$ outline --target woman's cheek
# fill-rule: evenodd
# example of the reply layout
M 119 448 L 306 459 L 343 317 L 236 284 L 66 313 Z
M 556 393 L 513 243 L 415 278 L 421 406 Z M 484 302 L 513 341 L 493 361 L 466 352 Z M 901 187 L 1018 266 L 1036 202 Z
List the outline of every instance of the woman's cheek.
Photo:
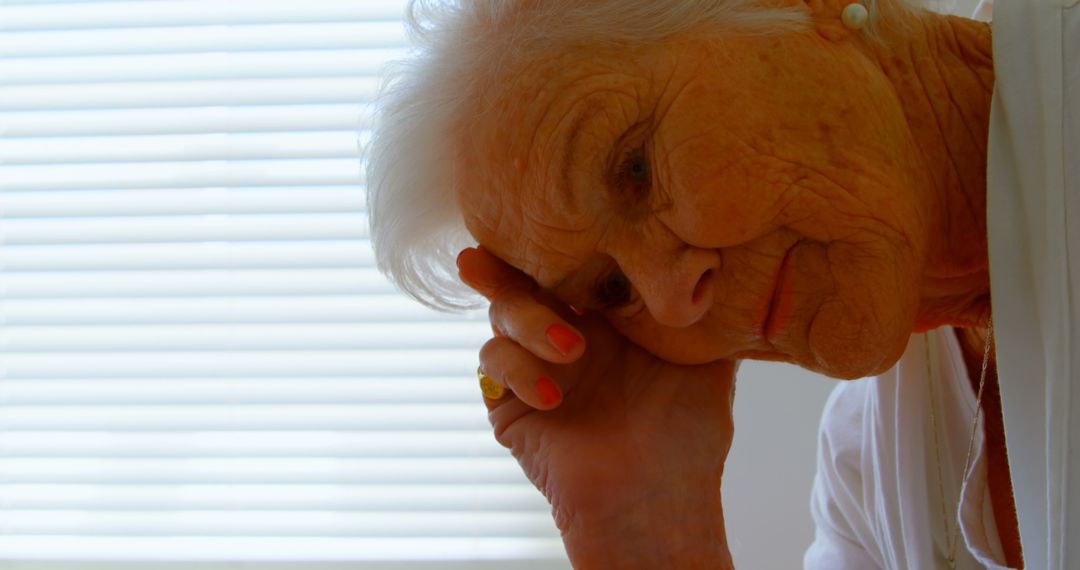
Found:
M 825 373 L 842 378 L 856 378 L 880 373 L 892 366 L 902 353 L 912 330 L 917 307 L 917 282 L 914 264 L 900 251 L 890 248 L 883 242 L 871 246 L 837 243 L 829 244 L 828 255 L 835 284 L 835 293 L 824 300 L 812 321 L 807 337 L 810 351 Z
M 787 208 L 785 186 L 779 175 L 772 174 L 778 166 L 760 157 L 739 157 L 739 161 L 723 157 L 708 149 L 703 149 L 694 156 L 687 151 L 687 160 L 673 163 L 672 167 L 677 173 L 671 177 L 670 187 L 664 189 L 672 207 L 662 212 L 662 218 L 682 240 L 698 247 L 713 248 L 729 248 L 745 243 L 772 232 L 783 225 L 783 214 Z
M 609 319 L 614 328 L 636 345 L 653 355 L 663 360 L 678 364 L 696 365 L 714 361 L 725 356 L 717 352 L 726 344 L 722 341 L 703 339 L 698 332 L 690 329 L 672 329 L 661 326 L 646 313 L 632 320 Z

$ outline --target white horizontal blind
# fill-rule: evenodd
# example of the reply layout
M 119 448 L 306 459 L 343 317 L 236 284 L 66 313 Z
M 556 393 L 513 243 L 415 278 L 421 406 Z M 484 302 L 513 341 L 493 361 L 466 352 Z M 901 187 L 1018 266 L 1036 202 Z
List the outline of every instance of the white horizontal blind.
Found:
M 375 270 L 367 238 L 358 148 L 366 139 L 378 70 L 387 60 L 405 53 L 401 0 L 0 1 L 0 567 L 62 568 L 78 563 L 172 562 L 177 569 L 214 561 L 291 562 L 298 568 L 333 560 L 352 568 L 414 567 L 424 562 L 486 560 L 496 568 L 566 568 L 547 504 L 492 435 L 473 375 L 477 349 L 489 333 L 485 320 L 437 315 L 398 295 Z

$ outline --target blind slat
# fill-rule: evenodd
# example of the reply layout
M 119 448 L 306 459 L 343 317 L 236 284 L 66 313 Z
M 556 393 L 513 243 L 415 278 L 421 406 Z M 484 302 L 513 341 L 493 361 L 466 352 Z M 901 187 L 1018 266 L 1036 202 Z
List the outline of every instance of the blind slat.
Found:
M 231 378 L 226 382 L 213 378 L 171 378 L 164 380 L 153 377 L 120 379 L 102 378 L 83 380 L 65 378 L 21 380 L 7 379 L 0 386 L 0 399 L 11 405 L 33 405 L 148 404 L 152 405 L 211 404 L 293 404 L 360 403 L 364 404 L 417 403 L 419 394 L 423 394 L 426 401 L 449 403 L 476 403 L 477 387 L 467 380 L 469 375 L 457 375 L 452 371 L 444 371 L 441 375 L 349 378 L 300 377 L 296 378 Z
M 282 296 L 310 296 L 329 295 L 339 297 L 351 295 L 372 295 L 391 296 L 395 290 L 385 278 L 373 268 L 362 269 L 252 270 L 220 270 L 106 271 L 80 272 L 77 279 L 58 279 L 56 273 L 44 272 L 6 273 L 3 286 L 6 299 L 127 297 L 132 298 L 165 297 Z
M 330 104 L 261 105 L 253 106 L 164 107 L 145 109 L 132 108 L 118 109 L 14 111 L 0 112 L 0 124 L 6 137 L 62 137 L 118 135 L 263 132 L 349 130 L 371 126 L 369 106 L 358 103 L 334 103 Z
M 334 351 L 244 352 L 236 351 L 225 353 L 202 352 L 84 353 L 9 354 L 2 365 L 7 378 L 18 379 L 43 378 L 158 377 L 162 378 L 200 376 L 220 378 L 262 376 L 291 376 L 296 377 L 327 376 L 359 377 L 366 376 L 416 376 L 445 374 L 447 370 L 460 370 L 467 377 L 469 370 L 475 370 L 477 363 L 476 349 L 463 350 L 410 350 Z M 468 422 L 478 416 L 462 408 L 458 410 L 460 422 Z
M 0 458 L 0 484 L 15 483 L 47 484 L 52 483 L 111 484 L 313 484 L 385 485 L 392 484 L 521 484 L 523 476 L 515 463 L 494 457 L 361 459 L 349 458 L 301 458 L 210 458 L 156 459 Z
M 375 77 L 358 77 L 283 79 L 256 79 L 146 82 L 136 83 L 121 82 L 102 84 L 84 84 L 16 85 L 0 89 L 0 111 L 174 107 L 221 106 L 236 105 L 277 105 L 294 104 L 301 105 L 366 102 L 373 98 L 377 84 Z
M 125 82 L 261 78 L 297 78 L 375 75 L 386 60 L 404 56 L 404 50 L 320 50 L 294 51 L 116 55 L 104 56 L 7 58 L 0 59 L 0 86 L 26 85 Z
M 374 266 L 374 256 L 366 241 L 339 242 L 325 240 L 311 243 L 297 242 L 214 242 L 192 243 L 51 245 L 9 246 L 0 250 L 0 262 L 9 271 L 22 271 L 137 270 L 214 269 L 228 268 L 245 269 L 296 268 L 370 267 Z
M 67 189 L 215 187 L 226 186 L 361 185 L 359 161 L 354 158 L 322 159 L 173 162 L 122 163 L 100 164 L 18 165 L 6 166 L 5 178 L 0 179 L 0 191 L 12 191 Z
M 365 198 L 355 185 L 335 186 L 255 187 L 221 187 L 162 189 L 151 189 L 6 192 L 0 194 L 0 209 L 7 220 L 22 218 L 134 216 L 148 216 L 273 213 L 356 212 L 365 210 Z
M 550 518 L 546 513 L 526 512 L 386 512 L 374 513 L 339 511 L 265 511 L 245 512 L 225 511 L 141 512 L 16 510 L 0 511 L 0 525 L 15 534 L 48 535 L 82 535 L 86 536 L 122 534 L 132 536 L 210 534 L 221 536 L 241 535 L 282 536 L 350 536 L 359 534 L 370 537 L 444 537 L 490 535 L 518 537 L 530 537 L 546 529 Z
M 435 537 L 413 538 L 381 537 L 377 538 L 281 537 L 272 538 L 236 536 L 224 537 L 190 536 L 151 537 L 107 536 L 84 537 L 76 536 L 28 536 L 16 535 L 0 539 L 0 557 L 24 560 L 69 561 L 72 551 L 81 553 L 83 561 L 70 566 L 56 563 L 62 570 L 86 570 L 86 560 L 106 561 L 92 570 L 115 570 L 115 561 L 156 562 L 186 561 L 177 566 L 165 566 L 170 570 L 190 570 L 184 563 L 188 561 L 231 561 L 222 563 L 221 570 L 234 570 L 237 560 L 274 563 L 274 567 L 292 570 L 308 570 L 311 561 L 344 563 L 341 568 L 355 569 L 358 563 L 371 562 L 374 568 L 384 568 L 387 561 L 432 561 L 431 567 L 446 570 L 473 570 L 479 566 L 491 570 L 545 570 L 550 568 L 569 569 L 558 537 L 527 538 L 489 537 L 445 538 Z M 282 565 L 282 561 L 298 561 L 295 566 Z
M 171 26 L 242 24 L 256 24 L 278 22 L 340 22 L 344 20 L 397 20 L 404 12 L 405 0 L 356 1 L 352 0 L 319 0 L 315 2 L 299 2 L 287 0 L 231 0 L 225 4 L 217 0 L 188 0 L 184 2 L 151 1 L 137 2 L 98 2 L 86 5 L 76 4 L 68 5 L 61 9 L 48 5 L 15 5 L 3 7 L 0 17 L 0 31 Z
M 120 486 L 94 485 L 16 485 L 0 485 L 0 501 L 12 509 L 36 509 L 181 510 L 309 510 L 430 511 L 435 510 L 490 511 L 541 510 L 547 506 L 543 498 L 530 486 L 524 484 L 456 485 L 451 487 L 436 485 L 375 485 L 362 487 L 338 485 L 246 485 L 241 487 L 221 485 L 134 485 Z
M 291 214 L 174 216 L 99 218 L 12 219 L 6 221 L 2 238 L 10 245 L 63 244 L 174 242 L 338 240 L 366 239 L 368 235 L 367 215 L 360 213 L 338 213 L 302 214 Z
M 367 350 L 384 348 L 467 349 L 481 345 L 490 335 L 490 329 L 481 323 L 447 322 L 434 326 L 430 323 L 323 324 L 198 325 L 104 326 L 59 327 L 55 326 L 8 326 L 0 335 L 5 351 L 13 353 L 38 352 L 81 352 L 90 351 L 139 353 L 143 351 L 236 351 L 259 350 Z
M 281 297 L 167 298 L 20 299 L 4 302 L 8 326 L 39 325 L 109 324 L 254 323 L 330 323 L 334 322 L 367 323 L 450 321 L 454 316 L 432 312 L 399 295 L 356 295 L 352 296 Z
M 363 22 L 321 22 L 313 24 L 219 25 L 171 27 L 151 27 L 19 32 L 9 31 L 0 35 L 0 56 L 34 57 L 64 55 L 173 53 L 270 50 L 315 50 L 357 48 L 401 48 L 407 44 L 403 25 L 395 21 L 367 21 Z
M 467 414 L 475 405 L 434 403 L 430 404 L 334 405 L 232 405 L 218 406 L 196 405 L 172 406 L 7 406 L 3 412 L 0 424 L 5 430 L 106 430 L 123 431 L 194 430 L 205 431 L 228 430 L 423 430 L 478 430 L 487 427 L 486 418 Z
M 0 452 L 9 457 L 98 457 L 102 458 L 149 457 L 315 457 L 326 456 L 360 458 L 485 456 L 500 457 L 504 455 L 498 447 L 490 445 L 492 436 L 489 430 L 392 431 L 379 429 L 370 431 L 337 432 L 303 431 L 218 431 L 204 430 L 196 434 L 180 432 L 124 432 L 58 431 L 52 432 L 10 431 L 10 437 L 0 440 Z M 4 490 L 0 487 L 0 503 L 4 502 Z M 474 389 L 473 399 L 479 398 L 478 391 Z
M 359 143 L 356 130 L 352 129 L 332 132 L 230 134 L 223 133 L 192 135 L 125 136 L 62 138 L 20 138 L 6 137 L 0 140 L 0 162 L 8 165 L 27 164 L 45 164 L 154 161 L 158 162 L 327 158 L 347 158 L 355 162 Z

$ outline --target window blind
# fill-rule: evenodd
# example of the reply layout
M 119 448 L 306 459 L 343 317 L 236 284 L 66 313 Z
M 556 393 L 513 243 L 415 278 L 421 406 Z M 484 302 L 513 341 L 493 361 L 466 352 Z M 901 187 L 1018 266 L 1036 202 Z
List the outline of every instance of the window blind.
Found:
M 400 0 L 0 1 L 0 568 L 230 567 L 312 568 L 317 562 L 352 568 L 568 568 L 547 504 L 492 435 L 474 378 L 477 349 L 490 333 L 485 318 L 435 314 L 402 297 L 375 270 L 367 236 L 358 146 L 366 141 L 379 68 L 407 51 Z

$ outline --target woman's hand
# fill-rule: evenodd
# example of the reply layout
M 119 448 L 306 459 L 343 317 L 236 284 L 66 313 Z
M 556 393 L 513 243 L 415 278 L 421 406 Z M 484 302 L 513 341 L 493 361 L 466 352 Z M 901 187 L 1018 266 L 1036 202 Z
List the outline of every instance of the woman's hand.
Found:
M 598 316 L 574 317 L 562 304 L 538 288 L 532 280 L 482 249 L 467 249 L 457 258 L 462 279 L 491 301 L 490 317 L 496 336 L 481 349 L 481 365 L 486 374 L 511 391 L 497 401 L 485 398 L 497 440 L 512 451 L 527 475 L 551 503 L 568 552 L 576 568 L 730 568 L 720 500 L 721 475 L 733 434 L 732 408 L 735 364 L 727 360 L 700 366 L 679 366 L 657 359 L 621 336 Z

